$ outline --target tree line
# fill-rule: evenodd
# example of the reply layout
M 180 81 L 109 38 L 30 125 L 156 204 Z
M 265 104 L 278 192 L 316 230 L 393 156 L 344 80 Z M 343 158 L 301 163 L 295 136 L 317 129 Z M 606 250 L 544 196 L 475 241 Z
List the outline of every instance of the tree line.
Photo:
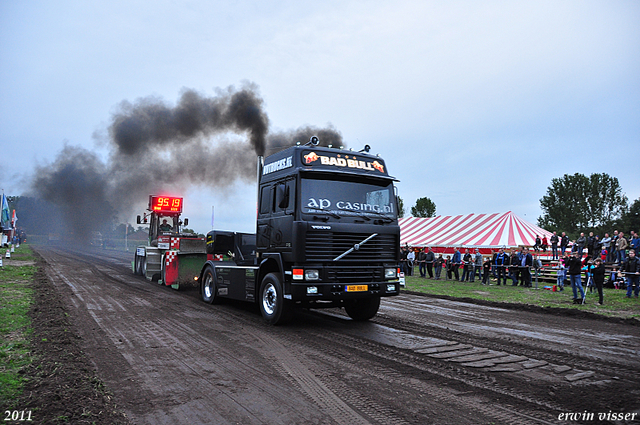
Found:
M 553 178 L 545 195 L 540 200 L 540 204 L 543 214 L 537 219 L 537 224 L 548 231 L 565 232 L 572 238 L 576 238 L 581 232 L 592 232 L 602 235 L 607 232 L 611 233 L 615 230 L 623 231 L 628 234 L 630 230 L 640 231 L 640 197 L 630 204 L 627 197 L 623 192 L 618 179 L 605 173 L 596 173 L 586 176 L 580 173 L 571 175 L 566 174 L 558 178 Z M 436 204 L 426 196 L 417 200 L 415 206 L 411 207 L 410 212 L 412 217 L 435 217 Z M 398 196 L 399 218 L 404 217 L 406 212 L 403 199 Z
M 571 237 L 576 237 L 582 232 L 592 232 L 602 235 L 606 232 L 611 233 L 614 229 L 627 233 L 631 230 L 640 231 L 640 198 L 629 205 L 628 200 L 621 187 L 617 178 L 612 177 L 605 173 L 596 173 L 586 176 L 580 173 L 570 175 L 566 174 L 559 178 L 553 178 L 547 192 L 540 200 L 540 204 L 543 214 L 538 219 L 538 226 L 550 231 L 565 232 Z
M 425 218 L 430 217 L 434 217 L 436 212 L 436 204 L 430 199 L 426 197 L 423 197 L 416 200 L 416 205 L 411 208 L 411 216 L 416 217 Z M 397 197 L 398 203 L 398 217 L 401 218 L 405 217 L 406 212 L 403 199 L 399 196 Z

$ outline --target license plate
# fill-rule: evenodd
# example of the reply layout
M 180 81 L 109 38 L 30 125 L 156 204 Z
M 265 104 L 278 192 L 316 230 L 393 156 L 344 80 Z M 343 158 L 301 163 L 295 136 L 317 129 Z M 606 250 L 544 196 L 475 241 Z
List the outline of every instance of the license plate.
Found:
M 346 288 L 346 292 L 357 292 L 368 291 L 368 285 L 347 285 Z

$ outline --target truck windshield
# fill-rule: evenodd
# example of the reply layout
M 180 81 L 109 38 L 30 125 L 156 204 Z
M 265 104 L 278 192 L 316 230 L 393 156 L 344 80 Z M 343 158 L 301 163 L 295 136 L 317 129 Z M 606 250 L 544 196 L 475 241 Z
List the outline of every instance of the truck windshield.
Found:
M 392 182 L 382 181 L 378 184 L 374 182 L 351 181 L 311 178 L 303 178 L 301 185 L 301 207 L 303 213 L 328 213 L 332 215 L 369 217 L 373 218 L 383 216 L 390 219 L 396 219 L 396 205 Z

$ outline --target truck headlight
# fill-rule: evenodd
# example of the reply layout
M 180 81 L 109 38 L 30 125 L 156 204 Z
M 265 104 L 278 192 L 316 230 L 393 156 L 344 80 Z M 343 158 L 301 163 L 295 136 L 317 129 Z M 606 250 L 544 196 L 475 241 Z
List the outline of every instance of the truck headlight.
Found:
M 314 294 L 312 295 L 318 294 L 318 288 L 315 286 L 308 286 L 306 290 L 307 294 L 309 295 Z
M 386 287 L 386 292 L 395 292 L 396 290 L 396 285 L 394 284 L 387 284 Z
M 395 268 L 386 268 L 385 271 L 385 279 L 393 279 L 397 278 L 397 269 Z
M 319 280 L 319 271 L 315 269 L 309 269 L 305 270 L 305 279 L 309 281 L 318 280 Z

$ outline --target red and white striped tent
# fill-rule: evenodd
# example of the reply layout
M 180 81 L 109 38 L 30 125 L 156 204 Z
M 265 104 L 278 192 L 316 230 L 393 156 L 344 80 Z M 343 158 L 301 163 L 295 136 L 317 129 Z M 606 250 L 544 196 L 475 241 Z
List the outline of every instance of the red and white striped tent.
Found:
M 439 216 L 431 218 L 421 218 L 411 217 L 399 219 L 401 235 L 401 244 L 419 247 L 432 247 L 437 252 L 442 252 L 444 248 L 462 247 L 487 249 L 507 247 L 534 246 L 536 235 L 551 237 L 552 233 L 545 230 L 526 221 L 509 211 L 505 213 L 483 214 L 472 214 L 452 216 Z

